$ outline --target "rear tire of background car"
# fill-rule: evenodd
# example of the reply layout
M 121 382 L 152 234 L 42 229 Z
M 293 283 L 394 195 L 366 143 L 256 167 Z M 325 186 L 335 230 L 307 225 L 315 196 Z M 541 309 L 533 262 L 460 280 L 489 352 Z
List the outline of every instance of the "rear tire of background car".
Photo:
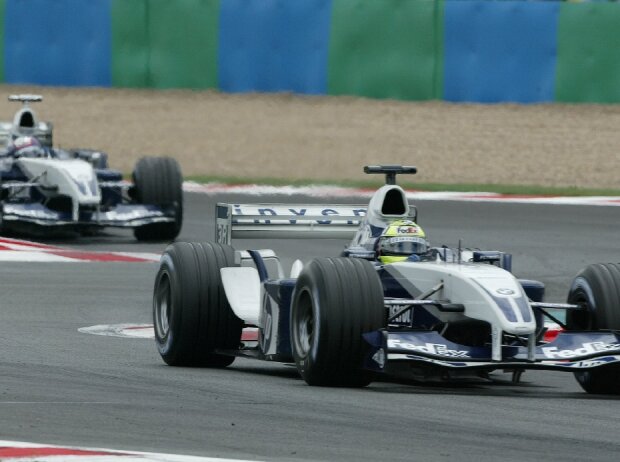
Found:
M 568 311 L 566 320 L 567 330 L 620 330 L 620 265 L 612 263 L 600 263 L 590 265 L 580 271 L 573 281 L 568 294 L 568 303 L 583 304 L 586 309 L 578 311 Z M 620 394 L 620 365 L 615 364 L 608 366 L 601 366 L 590 370 L 575 372 L 575 376 L 580 385 L 586 392 L 596 394 Z
M 328 386 L 362 387 L 368 385 L 373 379 L 373 373 L 362 368 L 367 348 L 361 334 L 385 328 L 386 320 L 382 285 L 375 269 L 369 261 L 351 258 L 316 258 L 304 267 L 297 281 L 292 302 L 291 325 L 291 339 L 293 355 L 299 373 L 309 385 Z
M 227 300 L 220 277 L 220 268 L 234 266 L 234 250 L 229 246 L 209 242 L 199 243 L 176 242 L 168 246 L 163 254 L 155 282 L 153 301 L 153 315 L 156 345 L 165 363 L 174 366 L 226 367 L 234 361 L 234 356 L 228 356 L 215 353 L 216 349 L 234 350 L 239 347 L 242 329 L 242 322 L 233 312 Z
M 180 166 L 175 159 L 167 157 L 144 157 L 138 161 L 133 172 L 134 192 L 135 200 L 139 203 L 159 206 L 165 208 L 172 208 L 175 215 L 175 221 L 166 223 L 156 223 L 144 225 L 134 229 L 134 236 L 140 241 L 170 241 L 177 237 L 180 232 L 182 224 L 183 210 L 182 176 Z

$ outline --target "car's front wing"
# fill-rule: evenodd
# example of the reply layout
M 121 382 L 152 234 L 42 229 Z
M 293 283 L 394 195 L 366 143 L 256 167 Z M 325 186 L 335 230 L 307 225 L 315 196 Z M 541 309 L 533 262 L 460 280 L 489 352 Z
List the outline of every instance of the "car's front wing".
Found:
M 50 226 L 54 227 L 69 226 L 123 227 L 130 228 L 153 223 L 175 222 L 174 212 L 166 210 L 161 207 L 151 205 L 131 204 L 120 204 L 112 209 L 107 211 L 85 210 L 80 212 L 78 221 L 72 220 L 71 213 L 52 210 L 39 203 L 4 203 L 2 218 L 5 224 L 16 223 L 28 223 L 40 226 Z
M 620 362 L 620 334 L 611 331 L 561 332 L 554 341 L 536 346 L 534 359 L 529 361 L 527 346 L 513 345 L 502 345 L 502 360 L 496 361 L 491 360 L 491 346 L 475 347 L 461 345 L 450 341 L 435 332 L 425 331 L 392 332 L 384 331 L 378 331 L 363 335 L 370 347 L 365 366 L 370 369 L 384 371 L 389 363 L 408 362 L 420 367 L 437 367 L 455 370 L 478 369 L 534 369 L 567 370 L 571 371 L 587 369 Z

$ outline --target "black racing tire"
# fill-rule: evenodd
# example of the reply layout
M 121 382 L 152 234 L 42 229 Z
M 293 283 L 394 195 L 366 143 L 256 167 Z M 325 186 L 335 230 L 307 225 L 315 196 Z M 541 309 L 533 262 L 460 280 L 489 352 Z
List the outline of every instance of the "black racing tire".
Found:
M 383 288 L 375 268 L 370 262 L 361 259 L 341 258 L 318 258 L 311 261 L 302 271 L 297 281 L 293 296 L 291 318 L 291 339 L 293 355 L 298 371 L 307 384 L 318 386 L 364 387 L 374 379 L 372 372 L 362 369 L 363 361 L 367 350 L 362 334 L 386 327 L 386 312 L 384 306 Z
M 620 330 L 620 265 L 612 263 L 599 263 L 590 265 L 579 272 L 573 281 L 569 290 L 567 302 L 573 304 L 581 304 L 585 305 L 585 310 L 567 312 L 566 323 L 568 330 Z M 620 394 L 620 365 L 616 365 L 602 366 L 583 371 L 575 372 L 575 376 L 579 384 L 586 392 L 594 394 Z
M 167 247 L 162 256 L 154 287 L 153 306 L 153 316 L 156 345 L 161 356 L 166 363 L 172 366 L 225 367 L 234 362 L 234 357 L 215 353 L 216 349 L 233 350 L 239 348 L 243 323 L 233 312 L 227 300 L 221 281 L 220 268 L 234 266 L 234 250 L 230 246 L 207 242 L 201 243 L 175 242 Z
M 178 163 L 175 159 L 168 157 L 144 157 L 137 162 L 132 175 L 134 186 L 134 197 L 137 203 L 160 206 L 173 209 L 176 221 L 164 223 L 153 223 L 134 228 L 134 236 L 141 241 L 170 241 L 176 238 L 181 231 L 183 215 L 182 173 Z

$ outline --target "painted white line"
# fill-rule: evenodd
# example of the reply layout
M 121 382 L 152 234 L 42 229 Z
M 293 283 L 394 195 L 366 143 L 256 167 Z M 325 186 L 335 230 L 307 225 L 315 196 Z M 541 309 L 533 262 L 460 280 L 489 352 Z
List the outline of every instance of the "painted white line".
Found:
M 5 250 L 0 250 L 0 261 L 11 262 L 73 262 L 77 260 L 65 257 L 44 252 L 33 251 Z
M 547 196 L 525 195 L 508 195 L 484 192 L 430 192 L 407 190 L 407 197 L 412 200 L 459 201 L 482 202 L 521 203 L 552 204 L 557 205 L 586 205 L 609 206 L 620 206 L 620 196 Z M 193 182 L 184 182 L 184 191 L 208 194 L 219 194 L 223 193 L 251 195 L 255 196 L 266 195 L 306 195 L 312 197 L 352 197 L 367 198 L 371 197 L 375 190 L 362 188 L 351 188 L 321 185 L 296 187 L 292 186 L 246 185 L 229 185 L 218 183 L 201 184 Z
M 127 451 L 107 449 L 49 445 L 25 442 L 7 441 L 0 441 L 0 459 L 4 462 L 79 462 L 83 461 L 112 462 L 211 462 L 251 462 L 246 460 L 236 459 L 229 459 L 148 452 Z
M 116 402 L 110 402 L 88 401 L 0 401 L 0 405 L 64 405 L 74 405 L 95 404 L 107 405 L 119 404 Z
M 0 245 L 5 246 L 13 247 L 16 249 L 28 249 L 32 250 L 39 249 L 43 250 L 60 249 L 60 247 L 53 246 L 25 240 L 21 239 L 16 239 L 5 237 L 0 237 Z
M 154 339 L 154 328 L 153 324 L 126 324 L 113 324 L 97 325 L 79 328 L 78 331 L 82 333 L 105 336 L 131 338 Z M 257 341 L 258 335 L 258 329 L 255 327 L 245 327 L 242 332 L 241 340 L 245 342 L 253 342 Z
M 130 338 L 154 338 L 154 329 L 152 324 L 113 324 L 111 325 L 96 325 L 87 327 L 79 328 L 78 331 L 84 333 L 107 336 Z
M 368 190 L 319 185 L 313 186 L 280 186 L 258 185 L 247 184 L 245 185 L 229 185 L 217 183 L 211 183 L 203 184 L 192 182 L 184 182 L 184 191 L 210 194 L 229 193 L 251 195 L 257 196 L 262 195 L 294 195 L 296 194 L 321 197 L 326 196 L 330 196 L 345 197 L 349 196 L 353 197 L 362 196 L 364 197 L 372 195 L 373 190 Z
M 129 252 L 114 252 L 114 254 L 141 259 L 157 262 L 159 262 L 161 258 L 161 254 L 155 253 Z

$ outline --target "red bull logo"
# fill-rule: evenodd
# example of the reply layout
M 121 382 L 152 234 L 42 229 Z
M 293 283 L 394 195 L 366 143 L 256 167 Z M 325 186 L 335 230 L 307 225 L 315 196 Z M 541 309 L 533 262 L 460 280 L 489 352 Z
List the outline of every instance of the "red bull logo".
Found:
M 419 232 L 419 228 L 415 226 L 399 226 L 397 229 L 397 233 L 400 234 L 415 234 Z

